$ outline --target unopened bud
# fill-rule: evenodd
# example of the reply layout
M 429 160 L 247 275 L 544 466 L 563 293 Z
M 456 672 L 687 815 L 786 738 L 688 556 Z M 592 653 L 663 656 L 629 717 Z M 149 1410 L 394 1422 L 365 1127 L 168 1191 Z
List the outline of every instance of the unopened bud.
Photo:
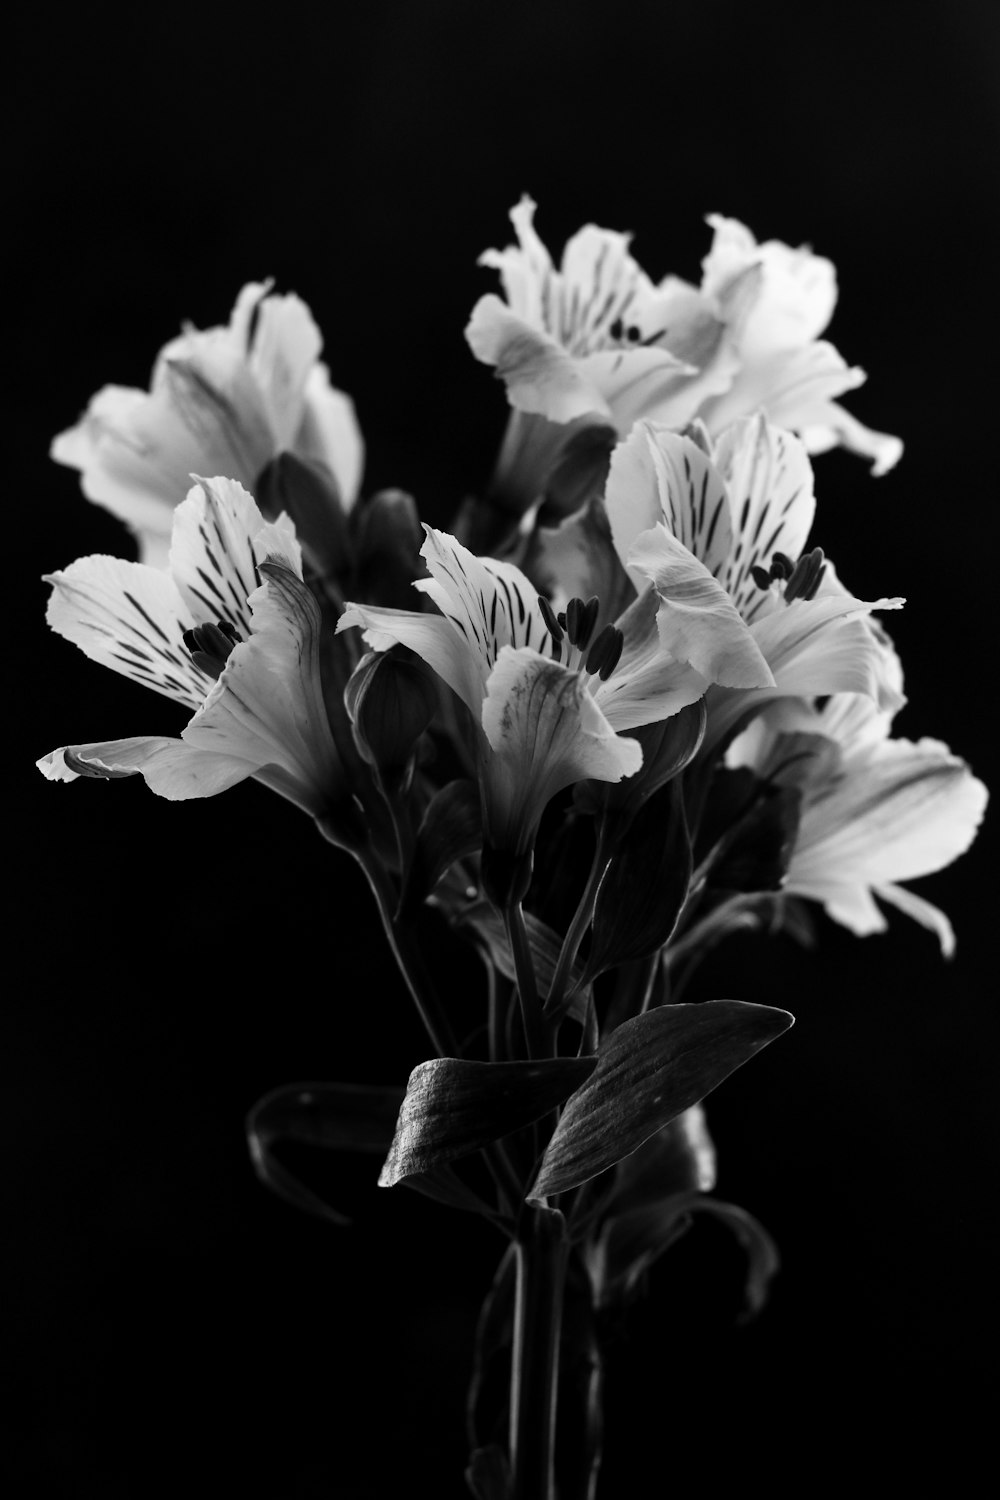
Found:
M 412 608 L 414 599 L 412 581 L 426 573 L 419 553 L 424 537 L 413 497 L 399 489 L 385 489 L 359 503 L 352 512 L 350 524 L 356 554 L 356 591 L 362 598 L 391 607 Z
M 325 577 L 344 576 L 349 571 L 351 557 L 346 514 L 337 482 L 331 471 L 318 460 L 301 458 L 289 452 L 282 452 L 269 462 L 260 473 L 255 490 L 256 503 L 267 520 L 274 521 L 283 511 L 291 518 L 311 569 Z
M 360 662 L 345 689 L 344 699 L 353 727 L 355 741 L 362 757 L 382 775 L 404 774 L 413 757 L 417 743 L 432 722 L 438 706 L 437 692 L 431 676 L 420 661 L 400 647 L 393 647 L 388 652 L 367 654 Z

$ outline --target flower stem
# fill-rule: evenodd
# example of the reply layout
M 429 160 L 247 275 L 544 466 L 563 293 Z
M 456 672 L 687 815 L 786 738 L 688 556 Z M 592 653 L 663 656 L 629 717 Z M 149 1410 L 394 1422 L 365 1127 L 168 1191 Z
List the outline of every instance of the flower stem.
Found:
M 586 931 L 592 920 L 599 888 L 610 859 L 602 826 L 587 883 L 560 950 L 545 1009 L 547 1015 L 555 1021 L 559 1020 L 573 964 Z
M 426 976 L 422 958 L 413 942 L 408 923 L 396 920 L 393 914 L 396 903 L 395 893 L 386 873 L 378 863 L 359 856 L 359 862 L 367 878 L 375 900 L 390 949 L 427 1032 L 440 1057 L 459 1057 L 460 1051 L 445 1010 Z
M 504 920 L 513 957 L 527 1053 L 530 1059 L 546 1055 L 546 1044 L 536 978 L 520 901 L 507 905 L 504 910 Z
M 510 1417 L 510 1453 L 512 1480 L 512 1500 L 555 1500 L 554 1462 L 560 1339 L 568 1249 L 565 1220 L 559 1212 L 542 1207 L 526 1208 L 515 1245 L 516 1283 Z

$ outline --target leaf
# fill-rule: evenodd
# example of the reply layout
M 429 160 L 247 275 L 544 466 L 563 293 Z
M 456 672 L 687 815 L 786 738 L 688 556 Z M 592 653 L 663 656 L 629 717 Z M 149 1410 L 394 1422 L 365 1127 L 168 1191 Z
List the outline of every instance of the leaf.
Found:
M 479 1444 L 489 1429 L 489 1419 L 483 1412 L 485 1389 L 497 1363 L 503 1363 L 504 1385 L 509 1384 L 509 1353 L 513 1340 L 515 1294 L 516 1286 L 516 1253 L 512 1242 L 507 1246 L 482 1305 L 477 1322 L 473 1364 L 466 1402 L 466 1421 L 470 1440 Z
M 600 1307 L 631 1297 L 644 1273 L 690 1228 L 694 1194 L 680 1193 L 611 1216 L 605 1224 L 598 1241 L 588 1257 Z
M 458 860 L 479 851 L 482 844 L 482 817 L 479 790 L 470 779 L 456 779 L 440 789 L 427 806 L 417 833 L 414 856 L 400 900 L 400 915 L 410 914 L 429 896 L 448 869 Z
M 531 1123 L 557 1107 L 594 1070 L 596 1059 L 591 1057 L 493 1063 L 453 1058 L 432 1059 L 413 1069 L 396 1126 L 395 1135 L 379 1179 L 380 1186 L 388 1187 L 474 1152 Z
M 653 953 L 668 941 L 687 895 L 691 872 L 691 855 L 679 783 L 673 781 L 651 797 L 626 834 L 601 883 L 595 907 L 591 945 L 582 980 L 587 984 L 607 969 Z
M 748 1258 L 748 1270 L 745 1291 L 745 1306 L 739 1322 L 745 1323 L 755 1317 L 765 1305 L 773 1278 L 780 1268 L 780 1255 L 774 1239 L 757 1219 L 739 1206 L 705 1197 L 689 1205 L 693 1209 L 708 1213 L 722 1222 L 733 1232 Z
M 541 1163 L 528 1201 L 535 1201 L 577 1186 L 623 1159 L 684 1110 L 697 1103 L 733 1071 L 792 1024 L 793 1016 L 782 1010 L 731 1000 L 664 1006 L 622 1023 L 602 1045 L 594 1071 L 569 1099 Z
M 285 1141 L 325 1148 L 383 1155 L 392 1140 L 395 1124 L 406 1091 L 400 1085 L 381 1086 L 306 1082 L 280 1087 L 263 1096 L 248 1114 L 246 1124 L 248 1146 L 254 1170 L 263 1183 L 290 1204 L 340 1226 L 351 1221 L 330 1206 L 278 1161 L 271 1150 L 275 1143 Z

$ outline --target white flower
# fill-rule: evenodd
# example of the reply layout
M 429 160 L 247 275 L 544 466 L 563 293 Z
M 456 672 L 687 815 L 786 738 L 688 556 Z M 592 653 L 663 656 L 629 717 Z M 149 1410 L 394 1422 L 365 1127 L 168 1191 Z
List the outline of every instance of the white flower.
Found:
M 954 953 L 955 939 L 950 922 L 941 911 L 897 882 L 937 872 L 969 848 L 986 807 L 987 789 L 945 745 L 929 738 L 914 742 L 889 737 L 891 717 L 865 695 L 836 695 L 823 704 L 790 699 L 772 706 L 733 742 L 727 754 L 728 765 L 749 765 L 761 775 L 798 787 L 802 795 L 800 821 L 783 891 L 821 902 L 830 916 L 860 936 L 886 930 L 887 923 L 874 898 L 894 906 L 935 932 L 946 957 Z
M 160 350 L 149 392 L 108 384 L 93 397 L 79 424 L 55 437 L 51 452 L 54 460 L 80 470 L 83 493 L 127 523 L 138 539 L 141 561 L 158 566 L 166 565 L 174 509 L 188 492 L 191 474 L 223 474 L 252 491 L 264 466 L 282 450 L 323 463 L 333 474 L 345 504 L 351 505 L 358 489 L 363 453 L 351 400 L 330 385 L 327 368 L 318 360 L 323 341 L 308 308 L 298 297 L 269 295 L 269 284 L 250 283 L 241 290 L 228 325 L 198 332 L 190 327 Z
M 47 579 L 54 587 L 47 615 L 50 626 L 94 659 L 195 711 L 179 738 L 157 735 L 64 747 L 38 761 L 39 769 L 51 780 L 142 774 L 152 791 L 172 800 L 211 796 L 253 775 L 318 819 L 326 816 L 342 790 L 343 772 L 324 707 L 319 668 L 319 609 L 301 578 L 300 550 L 287 517 L 266 524 L 251 497 L 235 481 L 216 479 L 199 481 L 175 512 L 169 571 L 106 556 L 85 557 Z
M 641 417 L 678 429 L 700 415 L 711 433 L 719 433 L 735 419 L 763 410 L 774 424 L 802 431 L 814 452 L 839 442 L 872 458 L 878 474 L 891 467 L 903 451 L 898 439 L 867 431 L 832 399 L 864 382 L 863 371 L 848 367 L 831 344 L 816 341 L 829 320 L 837 295 L 831 262 L 773 241 L 758 246 L 749 231 L 735 221 L 711 215 L 715 237 L 699 288 L 670 275 L 655 286 L 631 257 L 628 236 L 588 224 L 568 241 L 558 270 L 533 228 L 534 202 L 524 197 L 511 214 L 519 244 L 502 251 L 488 250 L 479 261 L 500 271 L 506 302 L 492 293 L 478 300 L 466 333 L 475 357 L 496 367 L 514 409 L 564 424 L 580 418 L 604 419 L 624 437 Z
M 831 262 L 803 247 L 797 249 L 773 240 L 758 245 L 750 231 L 736 220 L 710 214 L 708 221 L 714 231 L 713 245 L 703 264 L 702 293 L 724 299 L 728 288 L 740 284 L 752 266 L 760 270 L 759 294 L 735 333 L 740 368 L 727 392 L 709 399 L 700 413 L 710 432 L 719 433 L 733 420 L 762 408 L 772 423 L 800 433 L 809 452 L 819 452 L 839 444 L 872 460 L 875 475 L 883 474 L 897 463 L 903 451 L 899 438 L 867 429 L 833 399 L 865 383 L 865 372 L 848 366 L 833 345 L 817 339 L 830 322 L 837 299 L 836 272 Z
M 447 534 L 429 528 L 421 553 L 432 577 L 414 583 L 438 605 L 439 615 L 348 603 L 337 630 L 360 625 L 370 646 L 379 651 L 398 641 L 420 655 L 466 704 L 481 732 L 480 755 L 488 833 L 496 848 L 528 849 L 544 805 L 560 788 L 582 779 L 617 781 L 636 772 L 642 763 L 640 746 L 617 733 L 670 716 L 702 696 L 709 681 L 748 673 L 754 682 L 768 675 L 737 615 L 717 629 L 698 669 L 668 654 L 658 631 L 659 600 L 649 588 L 617 622 L 598 629 L 599 602 L 572 601 L 561 624 L 518 568 L 506 562 L 476 557 Z M 686 554 L 675 560 L 677 577 L 684 583 L 692 571 L 705 572 Z M 698 610 L 706 632 L 712 634 L 707 612 Z
M 843 589 L 819 550 L 803 555 L 815 512 L 812 470 L 800 440 L 770 425 L 762 416 L 737 422 L 713 445 L 702 428 L 687 437 L 643 421 L 613 452 L 605 498 L 614 546 L 638 589 L 652 581 L 662 602 L 661 640 L 674 654 L 699 666 L 686 642 L 687 602 L 673 595 L 670 575 L 678 545 L 688 550 L 747 631 L 770 676 L 756 682 L 715 676 L 706 698 L 709 715 L 705 752 L 719 744 L 746 715 L 777 697 L 860 692 L 889 701 L 892 688 L 878 677 L 878 640 L 866 617 L 871 610 L 901 607 L 900 597 L 863 603 Z

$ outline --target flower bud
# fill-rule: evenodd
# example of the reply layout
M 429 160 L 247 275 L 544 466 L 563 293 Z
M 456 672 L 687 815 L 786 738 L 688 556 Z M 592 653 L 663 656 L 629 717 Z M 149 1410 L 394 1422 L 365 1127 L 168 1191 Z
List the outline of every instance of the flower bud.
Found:
M 703 698 L 662 721 L 630 729 L 627 734 L 639 742 L 643 753 L 642 766 L 636 774 L 616 783 L 590 780 L 576 784 L 574 798 L 578 809 L 587 815 L 613 818 L 619 836 L 625 833 L 635 816 L 653 794 L 684 770 L 697 753 L 705 733 L 706 709 Z
M 356 591 L 363 598 L 389 607 L 412 609 L 414 605 L 413 579 L 423 576 L 425 570 L 419 553 L 424 537 L 413 497 L 399 489 L 385 489 L 359 503 L 352 512 L 350 523 L 356 558 Z
M 349 573 L 351 556 L 346 513 L 337 481 L 331 471 L 318 460 L 301 458 L 289 452 L 281 452 L 264 467 L 257 480 L 255 495 L 259 508 L 266 519 L 274 521 L 283 511 L 291 518 L 310 567 L 323 577 L 335 577 Z
M 383 776 L 405 776 L 419 739 L 431 724 L 438 707 L 438 696 L 433 680 L 421 662 L 404 648 L 396 646 L 383 653 L 370 652 L 363 657 L 345 689 L 344 699 L 353 727 L 355 741 L 361 756 Z

